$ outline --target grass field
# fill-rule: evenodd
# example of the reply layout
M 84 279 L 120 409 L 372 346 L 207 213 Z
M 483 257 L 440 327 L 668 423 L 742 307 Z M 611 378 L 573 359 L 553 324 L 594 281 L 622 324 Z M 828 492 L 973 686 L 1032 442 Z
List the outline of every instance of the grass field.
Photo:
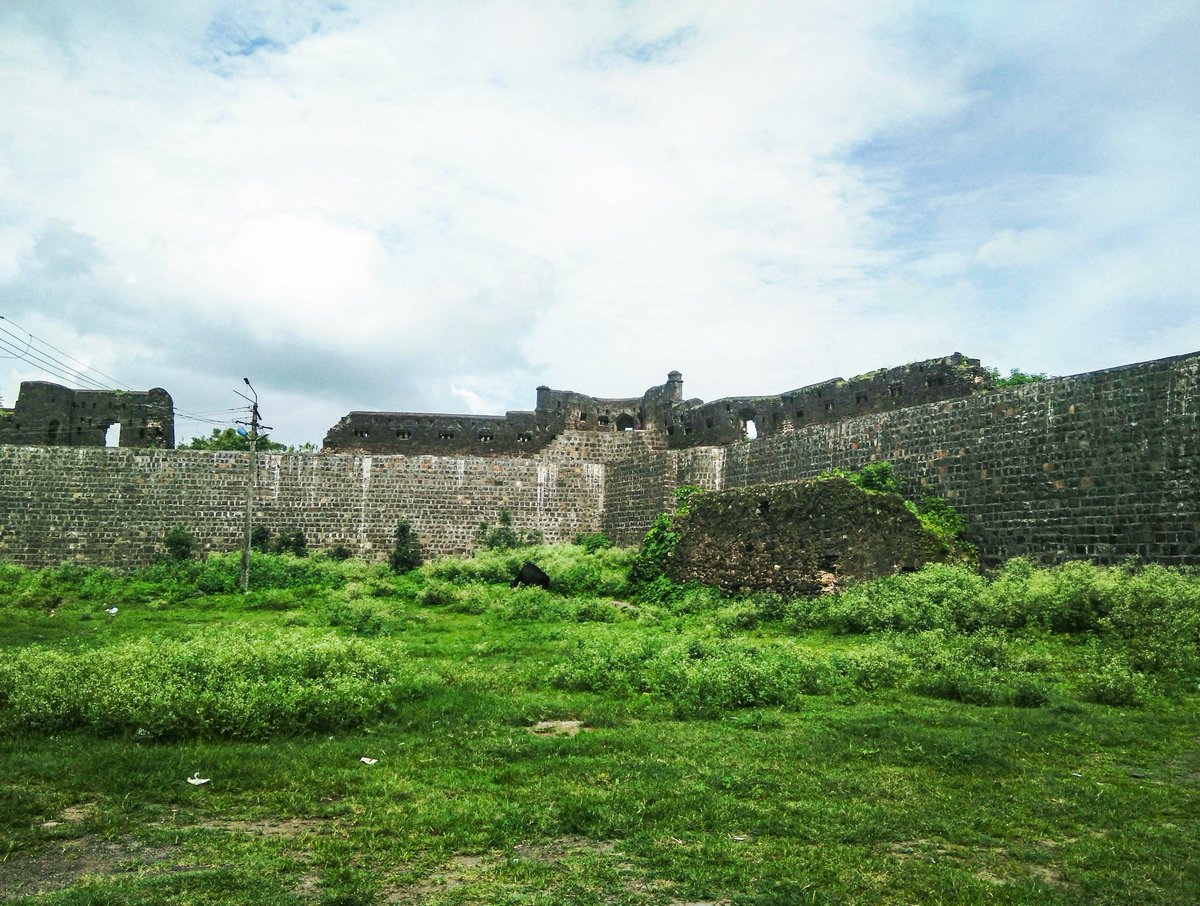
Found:
M 236 595 L 236 558 L 167 564 L 129 576 L 70 567 L 35 572 L 0 566 L 0 901 L 64 904 L 253 903 L 787 904 L 794 903 L 1197 903 L 1200 894 L 1200 575 L 1163 569 L 1036 568 L 1018 561 L 991 577 L 939 566 L 808 603 L 761 595 L 730 599 L 705 589 L 628 585 L 633 552 L 563 546 L 436 562 L 404 576 L 358 562 L 256 556 L 250 595 Z M 548 570 L 554 591 L 507 586 L 526 554 Z

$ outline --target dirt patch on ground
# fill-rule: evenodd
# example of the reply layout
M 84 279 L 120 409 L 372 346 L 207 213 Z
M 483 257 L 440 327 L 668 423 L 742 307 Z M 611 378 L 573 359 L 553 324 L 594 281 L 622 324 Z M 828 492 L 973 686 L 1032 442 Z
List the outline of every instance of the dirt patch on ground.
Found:
M 39 827 L 43 829 L 52 829 L 64 825 L 73 825 L 81 823 L 94 811 L 94 803 L 82 803 L 66 807 L 57 817 L 39 823 Z
M 483 883 L 494 877 L 505 864 L 517 861 L 527 861 L 554 866 L 573 859 L 593 855 L 608 857 L 616 850 L 614 844 L 607 841 L 593 841 L 576 837 L 564 837 L 547 843 L 519 844 L 507 852 L 493 851 L 483 854 L 456 855 L 445 864 L 419 881 L 402 885 L 393 885 L 386 893 L 385 902 L 392 904 L 415 904 L 425 902 L 430 895 L 437 894 L 443 895 L 470 884 Z
M 893 843 L 889 847 L 890 855 L 901 860 L 938 861 L 955 861 L 966 863 L 976 878 L 991 884 L 1000 885 L 1013 884 L 1032 877 L 1044 884 L 1057 887 L 1066 883 L 1061 871 L 1053 865 L 1016 858 L 1005 846 L 974 847 L 938 840 L 920 839 Z M 1035 843 L 1040 849 L 1052 852 L 1066 843 L 1074 842 L 1073 837 L 1063 841 L 1039 840 Z M 972 865 L 983 861 L 985 865 Z
M 31 896 L 59 891 L 73 886 L 83 877 L 93 875 L 126 876 L 160 874 L 170 872 L 203 870 L 212 866 L 173 864 L 175 846 L 149 846 L 130 838 L 105 840 L 92 833 L 71 839 L 53 841 L 37 852 L 13 854 L 0 863 L 0 897 Z
M 309 818 L 285 818 L 277 819 L 211 821 L 200 822 L 195 826 L 204 828 L 264 837 L 293 838 L 308 834 L 321 834 L 330 832 L 331 822 L 325 819 Z
M 576 736 L 580 732 L 587 729 L 580 720 L 555 720 L 553 721 L 541 721 L 528 728 L 531 733 L 540 736 Z

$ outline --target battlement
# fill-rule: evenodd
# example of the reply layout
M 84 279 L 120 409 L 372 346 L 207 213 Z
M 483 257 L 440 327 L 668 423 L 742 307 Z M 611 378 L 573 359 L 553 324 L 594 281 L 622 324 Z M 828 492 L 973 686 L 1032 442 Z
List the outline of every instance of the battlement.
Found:
M 990 373 L 976 360 L 957 354 L 878 371 L 848 379 L 835 378 L 777 395 L 726 398 L 710 402 L 683 399 L 681 372 L 670 371 L 664 384 L 649 388 L 641 397 L 614 399 L 538 386 L 535 409 L 490 416 L 394 412 L 350 412 L 328 432 L 323 445 L 326 452 L 396 453 L 410 455 L 536 455 L 565 431 L 645 431 L 658 436 L 669 449 L 733 444 L 749 436 L 767 437 L 850 417 L 965 396 L 993 387 Z

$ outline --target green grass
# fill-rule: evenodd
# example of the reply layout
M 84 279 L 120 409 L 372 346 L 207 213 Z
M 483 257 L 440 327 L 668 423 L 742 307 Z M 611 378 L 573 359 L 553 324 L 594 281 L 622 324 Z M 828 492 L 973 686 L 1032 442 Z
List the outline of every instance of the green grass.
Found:
M 74 567 L 36 572 L 0 568 L 0 902 L 79 903 L 783 904 L 792 903 L 1185 903 L 1200 894 L 1200 766 L 1196 574 L 1167 570 L 1038 569 L 1018 562 L 988 579 L 944 568 L 856 587 L 837 599 L 794 603 L 765 594 L 730 600 L 703 589 L 656 586 L 640 597 L 626 580 L 632 552 L 567 546 L 430 564 L 402 577 L 361 563 L 262 557 L 254 592 L 243 598 L 225 585 L 234 561 L 165 566 L 128 577 Z M 527 556 L 546 567 L 553 590 L 507 588 L 507 579 Z

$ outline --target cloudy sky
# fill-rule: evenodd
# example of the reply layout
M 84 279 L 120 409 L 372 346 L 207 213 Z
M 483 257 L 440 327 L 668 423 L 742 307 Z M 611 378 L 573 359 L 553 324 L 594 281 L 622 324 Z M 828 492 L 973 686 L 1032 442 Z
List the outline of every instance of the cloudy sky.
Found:
M 1193 0 L 976 2 L 763 2 L 395 0 L 0 0 L 0 307 L 12 343 L 0 365 L 0 397 L 11 406 L 21 380 L 54 378 L 19 356 L 25 331 L 104 374 L 101 383 L 168 388 L 181 412 L 179 438 L 209 433 L 198 413 L 223 419 L 250 376 L 277 440 L 319 443 L 330 425 L 352 408 L 492 413 L 532 408 L 538 383 L 603 396 L 634 396 L 680 369 L 689 398 L 778 392 L 830 378 L 960 351 L 997 367 L 1067 374 L 1200 350 L 1200 6 Z

